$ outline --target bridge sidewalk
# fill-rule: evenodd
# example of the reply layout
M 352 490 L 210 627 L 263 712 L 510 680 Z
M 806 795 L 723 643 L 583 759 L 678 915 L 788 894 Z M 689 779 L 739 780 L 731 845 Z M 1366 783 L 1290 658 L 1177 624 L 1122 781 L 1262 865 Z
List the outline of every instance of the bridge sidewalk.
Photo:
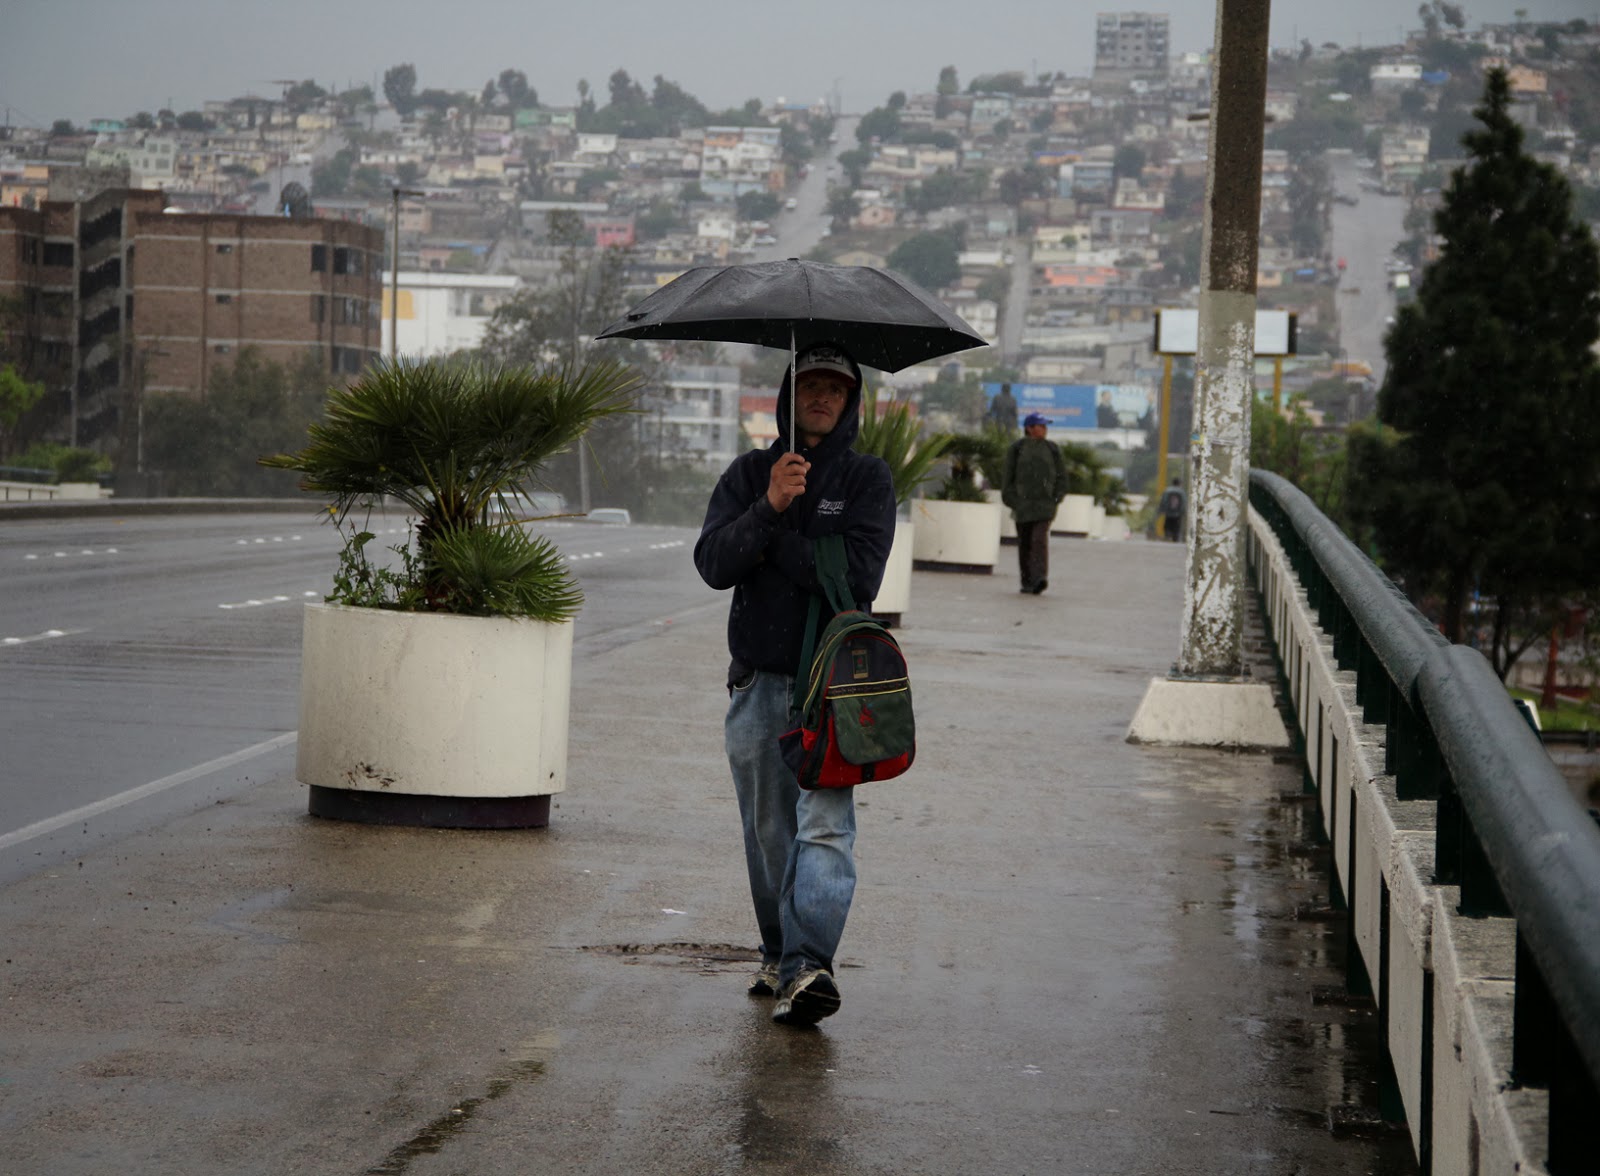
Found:
M 370 828 L 313 820 L 285 762 L 228 800 L 8 886 L 0 903 L 0 1169 L 10 1173 L 715 1173 L 1352 1173 L 1412 1171 L 1405 1138 L 1337 1139 L 1326 1128 L 1330 1106 L 1375 1103 L 1371 1014 L 1313 997 L 1342 980 L 1343 926 L 1320 917 L 1328 882 L 1294 767 L 1270 757 L 1128 746 L 1123 734 L 1149 680 L 1175 655 L 1183 553 L 1175 545 L 1055 541 L 1049 593 L 1018 595 L 1010 563 L 993 577 L 917 574 L 903 636 L 917 694 L 920 748 L 912 775 L 860 791 L 859 892 L 839 961 L 844 1008 L 816 1032 L 778 1028 L 743 990 L 754 946 L 734 802 L 721 749 L 723 611 L 719 602 L 627 643 L 591 643 L 577 661 L 569 776 L 548 830 L 495 834 Z

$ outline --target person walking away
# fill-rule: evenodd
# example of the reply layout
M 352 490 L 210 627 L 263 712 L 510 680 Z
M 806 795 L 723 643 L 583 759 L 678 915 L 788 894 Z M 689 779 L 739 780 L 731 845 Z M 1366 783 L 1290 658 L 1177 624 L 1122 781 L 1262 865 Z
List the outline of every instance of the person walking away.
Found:
M 1002 502 L 1012 511 L 1018 535 L 1018 555 L 1021 592 L 1038 595 L 1047 588 L 1049 530 L 1058 505 L 1067 492 L 1069 483 L 1064 459 L 1058 447 L 1046 437 L 1049 420 L 1035 411 L 1024 419 L 1024 436 L 1013 443 L 1006 453 L 1002 485 Z
M 1017 403 L 1011 392 L 1011 383 L 1002 383 L 999 391 L 991 402 L 989 409 L 989 418 L 996 427 L 1002 430 L 1009 436 L 1015 436 L 1017 425 Z
M 730 703 L 725 722 L 725 744 L 740 810 L 749 883 L 761 944 L 761 966 L 747 987 L 754 996 L 776 996 L 772 1020 L 791 1025 L 812 1025 L 841 1007 L 834 962 L 855 888 L 853 788 L 802 790 L 780 754 L 779 737 L 796 724 L 790 705 L 800 660 L 810 600 L 823 592 L 815 570 L 814 543 L 823 536 L 842 535 L 852 597 L 863 604 L 875 598 L 894 536 L 896 504 L 889 467 L 880 459 L 851 449 L 859 427 L 861 376 L 855 361 L 840 347 L 816 344 L 796 357 L 793 397 L 786 374 L 778 399 L 778 437 L 768 449 L 745 452 L 726 469 L 714 489 L 693 555 L 697 569 L 710 588 L 733 591 L 728 624 Z M 787 440 L 792 412 L 800 448 L 790 453 Z
M 1181 478 L 1174 477 L 1160 500 L 1159 509 L 1163 522 L 1163 535 L 1166 540 L 1175 542 L 1180 539 L 1183 519 L 1186 503 L 1186 497 L 1181 487 Z

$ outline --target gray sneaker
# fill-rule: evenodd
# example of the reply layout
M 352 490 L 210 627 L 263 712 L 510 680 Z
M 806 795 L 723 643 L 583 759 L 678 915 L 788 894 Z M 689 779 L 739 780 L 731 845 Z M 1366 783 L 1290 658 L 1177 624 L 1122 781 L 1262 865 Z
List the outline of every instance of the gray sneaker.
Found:
M 839 991 L 832 975 L 825 968 L 804 969 L 780 994 L 773 1010 L 772 1019 L 778 1023 L 790 1025 L 813 1025 L 838 1011 L 841 1001 Z
M 778 995 L 779 983 L 777 963 L 763 963 L 756 974 L 748 978 L 747 995 L 754 997 L 770 997 Z

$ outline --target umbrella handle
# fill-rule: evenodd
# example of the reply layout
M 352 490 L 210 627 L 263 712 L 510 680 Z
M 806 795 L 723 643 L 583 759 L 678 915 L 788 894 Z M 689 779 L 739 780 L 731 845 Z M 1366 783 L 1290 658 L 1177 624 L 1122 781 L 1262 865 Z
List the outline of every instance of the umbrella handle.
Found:
M 789 452 L 796 452 L 795 442 L 797 407 L 796 366 L 797 362 L 796 355 L 795 330 L 791 322 L 790 339 L 790 364 L 789 368 L 791 399 L 791 415 L 789 435 Z

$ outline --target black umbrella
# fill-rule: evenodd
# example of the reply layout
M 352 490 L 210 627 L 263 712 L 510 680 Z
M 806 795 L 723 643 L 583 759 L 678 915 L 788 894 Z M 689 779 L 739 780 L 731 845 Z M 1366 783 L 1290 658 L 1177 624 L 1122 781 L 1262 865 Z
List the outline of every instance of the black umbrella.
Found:
M 789 349 L 792 343 L 802 349 L 817 342 L 834 342 L 845 348 L 859 364 L 892 372 L 931 358 L 986 345 L 986 341 L 954 313 L 909 280 L 873 267 L 836 265 L 791 259 L 721 267 L 700 267 L 689 270 L 640 302 L 621 320 L 600 333 L 599 338 L 726 341 Z
M 725 341 L 790 350 L 792 390 L 794 353 L 818 342 L 840 344 L 861 365 L 892 372 L 943 355 L 986 345 L 986 341 L 950 310 L 909 280 L 879 269 L 790 259 L 741 265 L 693 268 L 641 301 L 623 319 L 602 331 L 596 338 Z

